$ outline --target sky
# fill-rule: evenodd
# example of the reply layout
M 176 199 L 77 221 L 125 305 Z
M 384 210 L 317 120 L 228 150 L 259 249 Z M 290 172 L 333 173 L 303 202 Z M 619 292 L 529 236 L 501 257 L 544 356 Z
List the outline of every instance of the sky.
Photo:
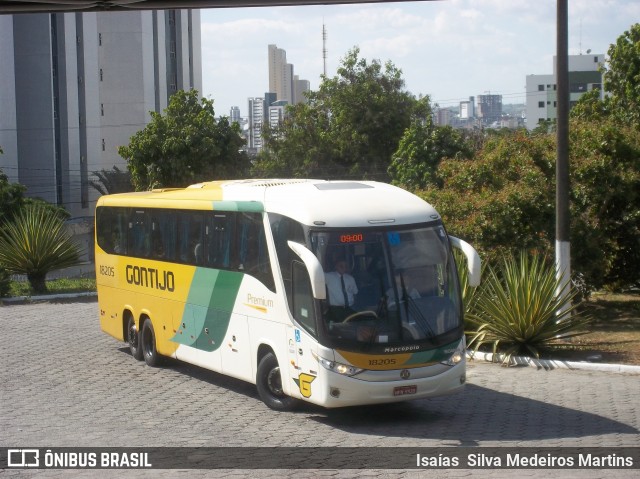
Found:
M 503 104 L 525 103 L 526 76 L 532 74 L 552 74 L 556 45 L 556 0 L 445 0 L 354 4 L 350 5 L 207 9 L 201 11 L 202 34 L 203 96 L 213 99 L 217 115 L 229 115 L 231 106 L 238 106 L 243 117 L 247 115 L 247 97 L 264 96 L 268 88 L 268 44 L 275 44 L 286 51 L 287 61 L 294 65 L 294 74 L 311 82 L 311 90 L 317 90 L 323 73 L 322 30 L 324 23 L 327 33 L 327 75 L 332 78 L 347 52 L 357 46 L 362 58 L 391 62 L 402 71 L 406 89 L 416 96 L 427 95 L 441 107 L 454 106 L 471 96 L 489 93 L 503 95 Z M 640 0 L 569 0 L 569 54 L 606 54 L 610 45 L 633 24 L 640 22 Z

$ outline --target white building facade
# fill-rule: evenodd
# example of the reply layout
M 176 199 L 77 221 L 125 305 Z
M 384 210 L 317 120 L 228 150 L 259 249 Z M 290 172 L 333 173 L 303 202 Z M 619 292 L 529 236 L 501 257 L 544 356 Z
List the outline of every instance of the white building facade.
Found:
M 527 129 L 532 130 L 542 121 L 554 121 L 557 117 L 557 93 L 556 70 L 556 60 L 554 56 L 553 74 L 535 75 L 527 75 L 526 80 L 526 107 Z M 569 74 L 570 106 L 576 103 L 582 95 L 589 91 L 599 90 L 601 100 L 604 95 L 602 84 L 602 75 L 599 70 L 605 60 L 605 54 L 587 54 L 583 55 L 570 55 L 568 60 Z
M 260 97 L 248 98 L 248 114 L 247 137 L 247 146 L 250 152 L 254 153 L 262 148 L 263 146 L 262 130 L 265 118 L 265 99 Z

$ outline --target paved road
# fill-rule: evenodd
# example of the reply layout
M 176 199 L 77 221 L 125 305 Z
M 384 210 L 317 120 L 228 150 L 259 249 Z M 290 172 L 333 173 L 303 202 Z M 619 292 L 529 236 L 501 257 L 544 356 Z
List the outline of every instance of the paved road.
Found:
M 293 413 L 273 413 L 258 399 L 254 386 L 188 365 L 171 361 L 164 369 L 152 369 L 133 359 L 125 346 L 99 330 L 97 303 L 91 298 L 83 302 L 26 304 L 0 307 L 0 407 L 0 447 L 157 446 L 387 446 L 391 447 L 472 446 L 560 446 L 591 447 L 640 446 L 640 377 L 591 371 L 539 370 L 532 368 L 503 368 L 496 365 L 471 363 L 468 368 L 468 385 L 463 394 L 396 405 L 328 410 L 305 404 Z M 365 471 L 213 471 L 189 471 L 189 476 L 284 477 L 424 477 L 422 472 L 389 470 Z M 564 477 L 637 477 L 640 471 L 564 470 L 550 475 Z M 514 471 L 433 470 L 430 477 L 512 477 Z M 26 471 L 23 476 L 51 477 L 86 476 L 86 471 Z M 551 471 L 517 470 L 520 477 L 547 477 Z M 130 477 L 156 477 L 160 471 L 134 471 Z M 3 477 L 19 473 L 15 471 L 0 471 Z M 112 471 L 102 471 L 101 475 L 115 477 Z

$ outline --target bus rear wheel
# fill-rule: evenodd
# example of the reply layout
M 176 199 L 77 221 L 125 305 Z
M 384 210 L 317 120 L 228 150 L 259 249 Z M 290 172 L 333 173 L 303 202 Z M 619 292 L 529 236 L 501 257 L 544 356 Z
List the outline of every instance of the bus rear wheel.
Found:
M 135 359 L 140 361 L 143 360 L 143 354 L 142 349 L 140 343 L 140 335 L 136 326 L 135 321 L 132 315 L 129 315 L 127 326 L 127 340 L 128 344 L 131 354 Z
M 296 403 L 295 399 L 285 394 L 282 385 L 282 376 L 277 359 L 273 353 L 269 352 L 260 360 L 257 370 L 256 385 L 260 397 L 269 408 L 280 411 L 292 410 Z
M 148 366 L 153 367 L 158 367 L 161 363 L 161 357 L 157 351 L 156 346 L 156 341 L 154 329 L 150 319 L 146 317 L 142 328 L 140 340 L 143 358 Z

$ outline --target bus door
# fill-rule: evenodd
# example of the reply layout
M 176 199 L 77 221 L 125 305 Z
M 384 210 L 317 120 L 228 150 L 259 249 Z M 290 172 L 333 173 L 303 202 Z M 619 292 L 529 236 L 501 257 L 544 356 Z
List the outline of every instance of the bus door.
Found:
M 231 316 L 228 330 L 220 348 L 222 363 L 222 372 L 233 377 L 250 381 L 255 377 L 252 371 L 252 358 L 250 348 L 248 325 L 248 317 L 237 313 L 232 313 Z
M 313 337 L 317 335 L 316 317 L 309 279 L 307 270 L 303 263 L 294 260 L 292 264 L 292 291 L 290 308 L 296 323 L 287 328 L 288 352 L 290 363 L 290 369 L 291 378 L 296 385 L 300 394 L 304 398 L 312 397 L 314 390 L 314 382 L 317 376 L 319 365 L 313 355 L 317 353 L 317 340 Z
M 312 338 L 308 332 L 294 324 L 294 325 L 287 327 L 288 354 L 289 360 L 290 385 L 291 395 L 296 396 L 298 392 L 303 398 L 310 398 L 313 393 L 315 384 L 314 383 L 318 373 L 318 362 L 314 358 L 312 352 L 316 353 L 316 341 Z M 280 368 L 284 372 L 287 368 Z

